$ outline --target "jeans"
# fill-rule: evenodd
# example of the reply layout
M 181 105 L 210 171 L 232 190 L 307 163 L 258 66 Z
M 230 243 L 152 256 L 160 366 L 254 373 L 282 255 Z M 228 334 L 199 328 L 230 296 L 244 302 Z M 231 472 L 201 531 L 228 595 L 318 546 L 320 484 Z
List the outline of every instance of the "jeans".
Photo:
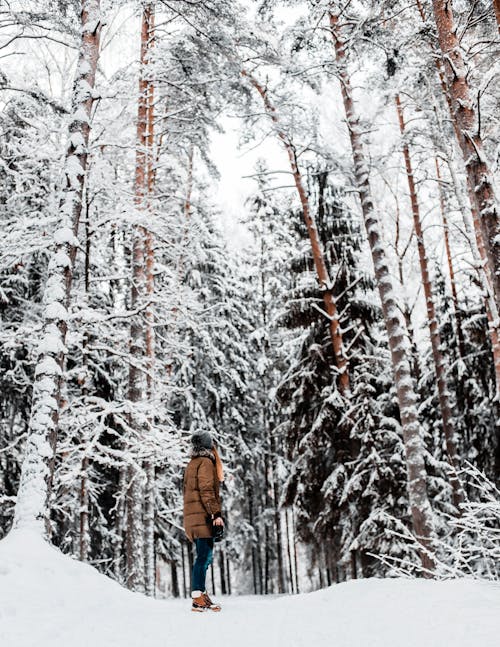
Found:
M 193 565 L 192 578 L 192 591 L 198 590 L 204 592 L 206 587 L 205 588 L 206 573 L 208 568 L 212 562 L 214 542 L 212 538 L 198 538 L 194 540 L 196 548 L 196 558 Z

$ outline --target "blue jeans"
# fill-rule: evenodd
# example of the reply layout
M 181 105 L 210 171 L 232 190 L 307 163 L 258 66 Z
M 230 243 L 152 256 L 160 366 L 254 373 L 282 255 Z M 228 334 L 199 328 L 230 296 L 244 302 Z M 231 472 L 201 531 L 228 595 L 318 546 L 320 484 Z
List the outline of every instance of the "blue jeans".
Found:
M 206 573 L 208 568 L 212 562 L 213 552 L 213 547 L 214 543 L 212 538 L 198 538 L 194 540 L 196 548 L 196 558 L 193 565 L 192 578 L 192 590 L 198 590 L 204 592 L 206 587 L 205 588 Z

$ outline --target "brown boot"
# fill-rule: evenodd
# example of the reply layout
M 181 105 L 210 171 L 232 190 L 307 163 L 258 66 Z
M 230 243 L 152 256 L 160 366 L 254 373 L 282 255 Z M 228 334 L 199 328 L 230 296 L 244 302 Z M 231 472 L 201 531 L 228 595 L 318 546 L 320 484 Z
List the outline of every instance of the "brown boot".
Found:
M 192 592 L 192 611 L 198 612 L 202 612 L 210 610 L 210 605 L 207 601 L 203 592 L 198 590 Z
M 221 605 L 217 603 L 212 602 L 212 601 L 206 592 L 205 593 L 204 591 L 203 596 L 210 609 L 211 610 L 217 612 L 221 611 Z

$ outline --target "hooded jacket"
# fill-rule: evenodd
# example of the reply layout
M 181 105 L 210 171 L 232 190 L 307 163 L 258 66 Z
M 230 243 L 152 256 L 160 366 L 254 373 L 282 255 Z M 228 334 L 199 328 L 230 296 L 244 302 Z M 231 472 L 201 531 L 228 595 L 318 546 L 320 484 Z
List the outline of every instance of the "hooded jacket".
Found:
M 187 538 L 191 541 L 198 538 L 212 538 L 212 530 L 206 519 L 207 515 L 221 516 L 221 506 L 219 492 L 219 480 L 218 480 L 214 454 L 211 450 L 199 447 L 193 450 L 192 457 L 185 470 L 183 491 L 184 495 L 184 527 Z

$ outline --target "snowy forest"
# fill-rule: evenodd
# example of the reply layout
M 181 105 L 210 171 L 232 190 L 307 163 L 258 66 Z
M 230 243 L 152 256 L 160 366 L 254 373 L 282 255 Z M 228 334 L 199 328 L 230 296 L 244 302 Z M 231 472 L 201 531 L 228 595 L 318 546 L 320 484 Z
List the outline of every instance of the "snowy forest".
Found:
M 210 569 L 210 585 L 216 594 L 303 593 L 348 580 L 392 577 L 500 579 L 500 237 L 497 176 L 500 162 L 499 0 L 0 0 L 0 540 L 14 528 L 41 534 L 61 550 L 133 590 L 157 597 L 189 597 L 193 550 L 183 531 L 182 484 L 193 432 L 208 431 L 216 438 L 226 474 L 222 495 L 226 531 Z

